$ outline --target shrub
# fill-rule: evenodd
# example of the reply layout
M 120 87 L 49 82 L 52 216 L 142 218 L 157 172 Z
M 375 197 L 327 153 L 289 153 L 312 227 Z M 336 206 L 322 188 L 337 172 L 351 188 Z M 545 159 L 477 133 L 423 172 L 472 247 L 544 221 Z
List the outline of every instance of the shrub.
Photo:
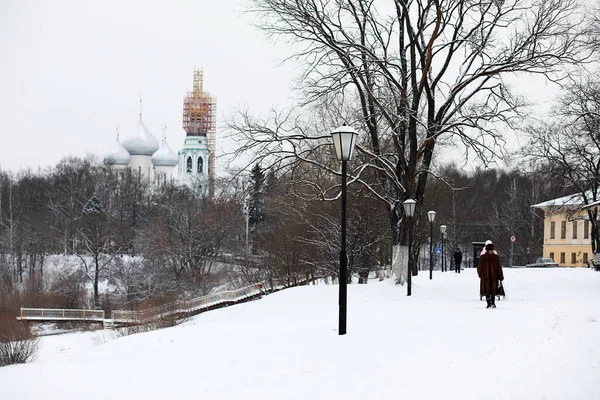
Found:
M 188 319 L 189 318 L 183 318 L 178 314 L 174 314 L 166 316 L 162 316 L 156 320 L 155 324 L 158 330 L 159 329 L 175 326 Z
M 73 309 L 84 308 L 86 295 L 84 276 L 79 272 L 71 272 L 67 270 L 59 270 L 59 271 L 48 273 L 45 279 L 45 285 L 38 284 L 38 276 L 27 279 L 27 283 L 20 294 L 20 301 L 16 305 L 23 304 L 27 307 Z
M 132 325 L 119 327 L 114 330 L 114 335 L 117 337 L 123 337 L 135 334 L 153 331 L 157 329 L 156 325 L 150 324 L 146 324 L 142 325 Z
M 48 292 L 54 296 L 53 302 L 49 305 L 45 305 L 44 307 L 60 308 L 80 308 L 84 307 L 86 295 L 85 283 L 84 276 L 78 271 L 73 272 L 67 270 L 56 272 L 53 278 Z
M 0 315 L 0 367 L 3 366 L 31 361 L 35 358 L 38 348 L 38 340 L 36 336 L 32 334 L 27 324 L 17 321 L 14 314 L 5 312 Z

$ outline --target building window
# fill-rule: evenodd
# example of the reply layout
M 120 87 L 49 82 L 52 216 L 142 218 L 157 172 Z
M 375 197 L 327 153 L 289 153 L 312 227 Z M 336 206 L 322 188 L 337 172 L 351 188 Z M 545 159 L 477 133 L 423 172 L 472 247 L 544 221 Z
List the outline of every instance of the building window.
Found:
M 551 222 L 550 231 L 550 239 L 555 239 L 555 221 L 553 221 Z
M 560 255 L 560 264 L 564 264 L 565 262 L 565 252 L 561 252 Z
M 566 221 L 561 221 L 561 239 L 566 239 Z
M 192 171 L 192 158 L 190 157 L 188 157 L 186 163 L 186 171 L 187 173 L 191 173 Z
M 554 252 L 550 252 L 549 255 L 549 256 L 554 262 Z
M 589 239 L 589 234 L 590 230 L 589 225 L 589 221 L 585 220 L 587 221 L 584 221 L 584 227 L 583 238 L 585 239 Z
M 583 253 L 583 261 L 584 263 L 588 261 L 588 253 Z
M 199 157 L 197 163 L 197 172 L 199 173 L 203 173 L 203 161 L 202 157 Z
M 577 260 L 576 253 L 571 253 L 571 262 L 572 264 L 576 264 L 577 262 Z
M 579 221 L 576 220 L 572 221 L 572 239 L 577 239 L 578 222 Z

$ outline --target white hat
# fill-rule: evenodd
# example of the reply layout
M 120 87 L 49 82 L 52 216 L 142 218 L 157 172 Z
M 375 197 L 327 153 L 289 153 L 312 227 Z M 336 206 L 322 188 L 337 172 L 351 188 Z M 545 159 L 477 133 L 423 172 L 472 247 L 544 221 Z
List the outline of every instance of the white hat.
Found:
M 488 244 L 492 244 L 492 241 L 490 240 L 486 240 L 485 244 L 487 247 Z

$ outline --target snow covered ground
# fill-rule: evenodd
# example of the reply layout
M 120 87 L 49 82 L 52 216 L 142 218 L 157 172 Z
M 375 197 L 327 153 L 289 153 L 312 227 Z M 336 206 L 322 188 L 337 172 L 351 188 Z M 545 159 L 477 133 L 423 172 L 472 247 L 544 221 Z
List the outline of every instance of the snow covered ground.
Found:
M 487 400 L 528 399 L 563 400 L 600 399 L 600 274 L 586 269 L 504 269 L 507 299 L 497 302 L 498 309 L 486 309 L 478 294 L 479 283 L 475 271 L 436 273 L 432 282 L 424 272 L 413 280 L 412 297 L 406 297 L 406 287 L 395 286 L 388 281 L 348 286 L 348 335 L 337 336 L 337 286 L 321 285 L 288 289 L 259 300 L 201 314 L 177 327 L 119 338 L 107 331 L 63 334 L 41 338 L 40 356 L 34 363 L 0 368 L 0 399 L 351 399 L 483 399 Z

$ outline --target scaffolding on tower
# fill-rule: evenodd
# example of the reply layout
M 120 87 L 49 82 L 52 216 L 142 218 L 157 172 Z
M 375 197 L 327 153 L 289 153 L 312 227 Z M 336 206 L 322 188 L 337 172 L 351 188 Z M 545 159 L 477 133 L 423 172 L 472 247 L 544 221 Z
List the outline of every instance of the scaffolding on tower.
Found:
M 208 169 L 210 191 L 212 194 L 215 175 L 216 129 L 216 98 L 208 93 L 203 91 L 203 70 L 194 69 L 193 89 L 187 93 L 184 98 L 183 117 L 183 127 L 188 136 L 203 136 L 207 138 L 207 145 L 209 152 L 209 171 Z

